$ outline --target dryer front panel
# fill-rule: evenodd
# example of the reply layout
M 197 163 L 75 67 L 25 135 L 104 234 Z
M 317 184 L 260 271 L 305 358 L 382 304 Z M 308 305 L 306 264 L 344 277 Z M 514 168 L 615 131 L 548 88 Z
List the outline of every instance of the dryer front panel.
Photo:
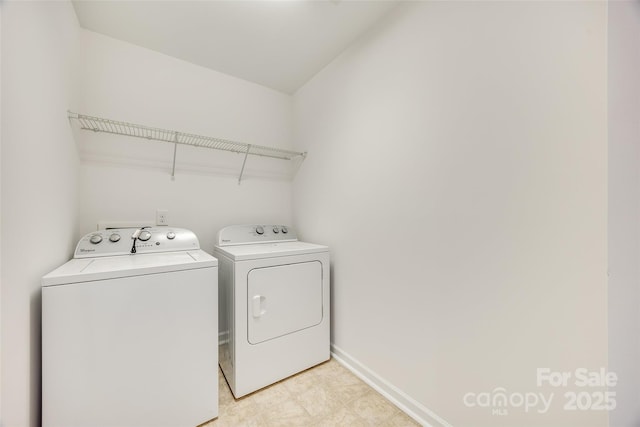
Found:
M 299 263 L 256 268 L 249 271 L 247 279 L 247 339 L 250 344 L 257 344 L 302 330 L 319 324 L 323 317 L 323 271 L 322 264 L 318 261 L 311 261 Z

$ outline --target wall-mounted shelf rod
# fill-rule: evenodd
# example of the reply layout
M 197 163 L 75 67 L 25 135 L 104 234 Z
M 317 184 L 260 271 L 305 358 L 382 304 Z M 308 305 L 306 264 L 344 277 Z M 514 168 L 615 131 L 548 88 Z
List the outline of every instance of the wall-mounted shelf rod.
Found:
M 305 158 L 308 153 L 287 150 L 265 146 L 244 143 L 217 138 L 152 127 L 131 123 L 86 115 L 68 111 L 68 117 L 77 121 L 83 130 L 135 137 L 158 141 L 175 143 L 172 172 L 172 178 L 175 174 L 175 161 L 177 144 L 181 144 L 239 153 L 245 155 L 239 178 L 240 184 L 247 156 L 252 155 L 287 160 L 292 160 L 296 158 Z

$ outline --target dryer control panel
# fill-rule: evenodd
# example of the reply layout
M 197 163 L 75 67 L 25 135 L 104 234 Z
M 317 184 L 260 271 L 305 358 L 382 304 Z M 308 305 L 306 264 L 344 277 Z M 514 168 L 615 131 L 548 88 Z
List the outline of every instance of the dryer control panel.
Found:
M 188 250 L 196 250 L 200 248 L 198 239 L 192 231 L 186 229 L 163 227 L 146 227 L 142 228 L 128 228 L 99 230 L 85 235 L 78 243 L 73 258 L 81 258 L 107 256 L 151 253 Z
M 226 227 L 218 232 L 217 241 L 217 246 L 224 246 L 250 244 L 263 243 L 283 242 L 290 241 L 297 241 L 297 235 L 292 227 L 284 225 L 268 225 L 261 224 L 257 225 L 235 225 Z

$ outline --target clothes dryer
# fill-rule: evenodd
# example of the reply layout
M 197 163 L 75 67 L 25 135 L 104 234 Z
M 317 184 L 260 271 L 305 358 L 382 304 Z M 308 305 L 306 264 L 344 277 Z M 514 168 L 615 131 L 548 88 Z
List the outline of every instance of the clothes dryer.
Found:
M 219 358 L 221 368 L 236 399 L 329 359 L 330 355 L 330 291 L 329 284 L 330 260 L 328 247 L 298 241 L 295 231 L 290 227 L 279 225 L 247 225 L 226 227 L 219 232 L 214 254 L 219 261 L 220 309 L 226 316 L 227 330 L 223 332 Z

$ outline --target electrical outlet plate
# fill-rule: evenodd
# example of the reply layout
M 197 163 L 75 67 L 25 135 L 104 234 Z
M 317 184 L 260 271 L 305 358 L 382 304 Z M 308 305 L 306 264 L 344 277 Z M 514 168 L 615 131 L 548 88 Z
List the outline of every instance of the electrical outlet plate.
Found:
M 157 209 L 156 212 L 156 225 L 159 226 L 168 226 L 168 210 L 164 209 Z

